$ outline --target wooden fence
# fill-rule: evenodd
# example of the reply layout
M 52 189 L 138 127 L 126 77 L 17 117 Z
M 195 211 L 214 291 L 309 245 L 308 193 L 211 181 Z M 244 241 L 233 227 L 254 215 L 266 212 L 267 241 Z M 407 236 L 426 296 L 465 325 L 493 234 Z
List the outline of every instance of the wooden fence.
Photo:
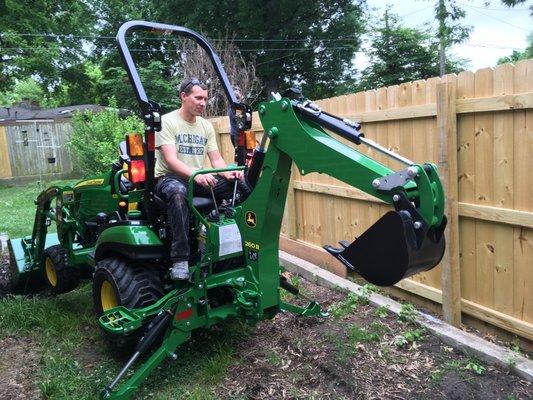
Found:
M 69 153 L 66 147 L 72 128 L 69 122 L 60 122 L 49 120 L 36 120 L 25 122 L 15 122 L 10 125 L 0 126 L 0 179 L 36 177 L 65 176 L 72 172 L 72 164 Z
M 323 100 L 316 102 L 325 111 L 362 122 L 365 136 L 417 162 L 431 161 L 437 164 L 446 189 L 449 226 L 446 233 L 448 244 L 446 256 L 437 268 L 400 282 L 397 287 L 441 304 L 445 319 L 455 325 L 459 324 L 462 312 L 527 339 L 533 340 L 533 59 L 511 64 L 425 80 Z M 351 240 L 365 230 L 391 207 L 335 179 L 319 174 L 300 175 L 294 167 L 282 232 L 281 247 L 291 252 L 343 275 L 345 269 L 318 246 L 344 239 Z M 221 149 L 226 159 L 231 159 L 232 149 L 229 139 L 227 118 L 221 117 L 213 120 L 219 132 Z M 402 168 L 399 164 L 370 149 L 359 145 L 358 149 L 396 170 Z M 259 118 L 255 113 L 253 129 L 259 136 L 262 132 Z

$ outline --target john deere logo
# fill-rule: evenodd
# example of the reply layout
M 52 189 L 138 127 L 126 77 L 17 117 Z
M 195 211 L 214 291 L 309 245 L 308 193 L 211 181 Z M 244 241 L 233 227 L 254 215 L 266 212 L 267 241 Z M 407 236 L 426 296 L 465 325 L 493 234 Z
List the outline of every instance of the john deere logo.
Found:
M 246 222 L 248 226 L 252 227 L 252 228 L 256 226 L 256 214 L 253 212 L 249 211 L 247 212 L 246 213 Z

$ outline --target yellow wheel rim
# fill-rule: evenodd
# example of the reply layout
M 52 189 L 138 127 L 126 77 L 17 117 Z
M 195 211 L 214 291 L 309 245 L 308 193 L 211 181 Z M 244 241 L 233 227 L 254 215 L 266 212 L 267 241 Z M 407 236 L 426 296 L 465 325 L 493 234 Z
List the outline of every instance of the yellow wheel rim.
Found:
M 118 306 L 118 300 L 115 291 L 113 287 L 109 281 L 106 280 L 102 283 L 100 296 L 101 300 L 101 303 L 103 311 L 106 311 L 110 309 Z
M 46 275 L 48 282 L 54 287 L 58 286 L 57 285 L 57 275 L 55 267 L 53 261 L 48 257 L 47 256 L 45 263 L 45 269 Z

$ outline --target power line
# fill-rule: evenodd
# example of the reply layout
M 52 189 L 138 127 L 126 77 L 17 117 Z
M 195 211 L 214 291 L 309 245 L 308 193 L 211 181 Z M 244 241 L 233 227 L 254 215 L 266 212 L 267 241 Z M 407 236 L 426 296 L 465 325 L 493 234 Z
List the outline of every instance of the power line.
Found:
M 325 47 L 319 48 L 315 47 L 297 48 L 263 48 L 241 49 L 237 50 L 240 52 L 260 52 L 283 51 L 304 51 L 327 50 L 332 50 L 353 49 L 353 46 L 335 46 L 331 47 Z M 5 47 L 1 50 L 56 50 L 46 47 Z M 131 52 L 160 52 L 162 49 L 145 49 L 136 48 L 128 50 Z M 169 51 L 173 51 L 188 52 L 187 50 L 179 49 L 163 49 Z M 116 48 L 101 48 L 98 50 L 113 50 Z M 233 50 L 216 50 L 218 52 L 235 51 Z M 64 46 L 61 48 L 70 48 Z
M 487 14 L 483 13 L 475 8 L 466 4 L 464 4 L 464 6 L 472 8 L 472 10 L 486 17 L 491 18 L 498 21 L 513 27 L 529 32 L 531 30 L 517 25 L 515 25 L 506 21 Z
M 401 18 L 403 18 L 402 19 L 408 16 L 410 16 L 422 11 L 427 10 L 429 8 L 434 7 L 431 5 L 427 6 L 422 8 L 409 13 L 398 17 Z
M 528 8 L 514 8 L 510 7 L 500 8 L 476 6 L 465 3 L 459 2 L 457 3 L 459 4 L 473 8 L 486 10 L 493 11 L 530 11 L 530 9 Z
M 98 39 L 115 40 L 116 36 L 107 36 L 95 35 L 89 36 L 65 34 L 32 33 L 2 32 L 0 35 L 9 35 L 27 37 L 41 37 L 62 38 L 66 38 L 70 39 L 74 38 L 83 39 Z M 208 39 L 213 42 L 309 42 L 309 39 L 266 39 L 260 38 L 256 39 L 246 38 L 240 39 Z M 327 42 L 350 41 L 361 40 L 357 37 L 349 37 L 345 38 L 319 39 L 314 39 L 314 42 Z M 182 38 L 162 37 L 139 37 L 135 39 L 144 40 L 175 41 L 183 40 Z

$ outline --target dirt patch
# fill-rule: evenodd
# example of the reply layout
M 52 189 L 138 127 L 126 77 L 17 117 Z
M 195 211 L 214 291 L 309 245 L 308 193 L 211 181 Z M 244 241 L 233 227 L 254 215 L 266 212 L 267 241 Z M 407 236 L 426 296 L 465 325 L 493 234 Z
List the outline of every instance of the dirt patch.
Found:
M 24 337 L 19 338 L 9 336 L 0 340 L 0 370 L 2 374 L 0 381 L 0 399 L 23 400 L 41 399 L 40 392 L 35 383 L 35 378 L 39 369 L 38 365 L 40 358 L 38 347 L 31 339 Z
M 84 372 L 88 374 L 92 373 L 94 369 L 101 365 L 106 358 L 106 356 L 94 336 L 89 336 L 88 340 L 83 342 L 85 343 L 78 348 L 74 354 L 74 357 L 81 367 Z M 86 327 L 85 329 L 88 335 L 96 333 L 90 329 L 92 328 Z
M 10 260 L 8 251 L 0 251 L 0 298 L 5 297 L 11 289 L 12 277 L 12 273 L 10 269 Z
M 246 398 L 253 399 L 482 399 L 533 399 L 533 386 L 515 376 L 467 357 L 442 342 L 438 338 L 411 322 L 402 322 L 384 309 L 379 310 L 362 302 L 347 301 L 343 295 L 301 280 L 300 284 L 308 296 L 319 301 L 327 308 L 332 302 L 336 302 L 337 316 L 325 319 L 300 317 L 288 313 L 279 315 L 272 321 L 265 321 L 259 324 L 253 334 L 236 348 L 238 362 L 231 367 L 224 382 L 215 389 L 215 398 L 226 399 Z

